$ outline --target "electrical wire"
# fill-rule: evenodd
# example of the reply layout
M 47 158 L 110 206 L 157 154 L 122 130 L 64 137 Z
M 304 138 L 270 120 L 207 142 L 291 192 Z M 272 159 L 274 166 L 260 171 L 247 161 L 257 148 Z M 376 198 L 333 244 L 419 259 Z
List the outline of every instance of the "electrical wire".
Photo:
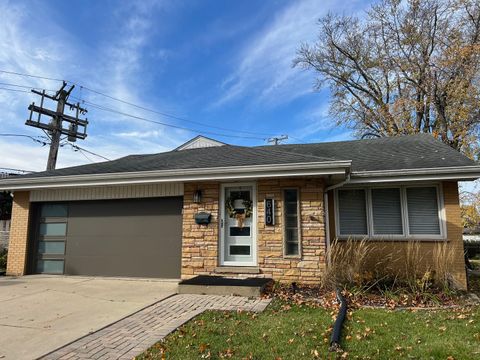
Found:
M 154 113 L 177 120 L 217 129 L 230 132 L 241 133 L 255 135 L 276 136 L 273 134 L 262 133 L 239 130 L 235 130 L 206 124 L 170 114 L 142 106 L 107 94 L 93 89 L 69 80 L 64 80 L 68 83 L 79 86 L 81 88 L 96 94 L 125 104 L 146 111 Z M 0 70 L 0 73 L 4 73 L 22 76 L 45 79 L 55 81 L 65 81 L 49 77 L 35 75 L 10 71 Z M 217 133 L 202 131 L 195 129 L 191 129 L 184 127 L 177 127 L 177 128 L 194 132 L 214 135 L 219 136 L 242 138 L 240 136 L 236 135 L 221 134 Z M 243 138 L 255 139 L 264 141 L 267 139 L 263 137 L 244 137 Z M 76 99 L 88 104 L 94 105 L 94 104 L 76 97 L 72 96 L 72 98 Z M 161 125 L 175 127 L 174 125 L 168 125 L 165 123 L 161 123 Z
M 39 136 L 35 137 L 27 135 L 19 134 L 0 133 L 0 136 L 7 137 L 25 137 L 30 139 L 34 141 L 35 142 L 42 144 L 44 146 L 45 146 L 49 143 L 38 139 L 40 138 L 44 138 L 43 136 Z
M 194 129 L 162 122 L 123 112 L 100 105 L 89 101 L 83 100 L 83 102 L 96 109 L 113 113 L 116 113 L 128 117 L 134 118 L 138 120 L 149 122 L 168 127 L 184 130 L 196 133 L 212 135 L 216 136 L 236 138 L 251 139 L 266 141 L 267 138 L 250 136 L 234 135 L 215 132 L 207 131 L 199 129 Z M 0 86 L 0 90 L 16 91 L 19 92 L 30 93 L 29 91 L 16 89 L 2 88 Z M 235 131 L 233 130 L 227 130 L 230 131 Z M 75 96 L 71 98 L 76 98 Z
M 74 149 L 81 151 L 83 151 L 90 154 L 101 158 L 107 161 L 111 161 L 112 160 L 104 156 L 93 152 L 77 145 L 70 142 L 63 143 L 69 145 Z
M 47 80 L 63 82 L 65 80 L 53 78 L 42 76 L 29 74 L 17 72 L 2 70 L 0 70 L 0 73 L 3 73 L 13 75 L 22 76 L 26 77 L 42 79 Z
M 120 111 L 89 102 L 85 102 L 90 106 L 99 110 L 105 111 L 122 115 L 128 117 L 147 122 L 157 124 L 168 127 L 184 130 L 196 133 L 206 134 L 224 137 L 240 138 L 247 139 L 266 140 L 266 138 L 250 136 L 234 135 L 227 134 L 208 131 L 198 129 L 194 129 L 162 122 L 131 114 Z
M 40 143 L 44 146 L 49 144 L 48 142 L 38 139 L 45 139 L 45 137 L 43 136 L 37 136 L 36 138 L 32 136 L 22 134 L 0 133 L 0 138 L 1 136 L 8 137 L 23 137 L 28 138 L 36 142 Z M 72 146 L 72 148 L 86 152 L 90 154 L 101 158 L 105 160 L 110 161 L 111 160 L 104 156 L 81 147 L 77 145 L 67 141 L 67 142 L 62 143 L 61 146 L 68 145 Z

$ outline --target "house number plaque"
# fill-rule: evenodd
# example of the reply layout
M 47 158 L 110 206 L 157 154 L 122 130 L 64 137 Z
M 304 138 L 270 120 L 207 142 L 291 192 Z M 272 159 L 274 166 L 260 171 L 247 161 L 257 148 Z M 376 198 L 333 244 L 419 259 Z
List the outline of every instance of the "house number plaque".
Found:
M 275 224 L 274 208 L 275 206 L 274 199 L 265 199 L 265 225 L 270 226 L 276 225 Z

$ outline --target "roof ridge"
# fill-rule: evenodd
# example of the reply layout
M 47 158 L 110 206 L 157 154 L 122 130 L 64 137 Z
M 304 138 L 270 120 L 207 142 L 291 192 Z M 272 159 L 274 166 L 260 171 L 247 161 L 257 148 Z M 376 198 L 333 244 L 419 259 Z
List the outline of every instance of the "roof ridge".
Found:
M 300 143 L 284 144 L 274 145 L 279 147 L 296 146 L 304 146 L 322 144 L 336 144 L 343 143 L 364 142 L 377 141 L 398 139 L 408 137 L 428 137 L 434 140 L 438 140 L 432 134 L 428 133 L 417 133 L 415 134 L 406 134 L 395 136 L 385 136 L 374 138 L 356 139 L 336 141 L 317 142 L 307 143 Z M 259 145 L 253 147 L 260 148 L 267 147 L 273 145 Z

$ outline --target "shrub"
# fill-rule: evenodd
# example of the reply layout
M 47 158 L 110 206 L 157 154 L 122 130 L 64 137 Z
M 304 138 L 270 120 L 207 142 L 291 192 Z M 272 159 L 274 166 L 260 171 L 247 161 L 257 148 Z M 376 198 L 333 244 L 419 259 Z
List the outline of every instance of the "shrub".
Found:
M 436 243 L 432 253 L 427 254 L 431 259 L 431 266 L 425 266 L 426 255 L 422 250 L 420 242 L 416 241 L 410 241 L 400 250 L 388 252 L 378 248 L 382 244 L 369 242 L 366 238 L 359 241 L 350 239 L 345 241 L 333 241 L 327 254 L 329 261 L 321 285 L 330 289 L 339 287 L 367 291 L 374 289 L 381 291 L 394 291 L 398 289 L 403 289 L 413 294 L 425 293 L 435 290 L 445 291 L 450 289 L 454 286 L 450 270 L 453 263 L 453 253 L 446 242 Z M 374 254 L 382 254 L 381 258 Z M 377 247 L 373 253 L 373 246 Z

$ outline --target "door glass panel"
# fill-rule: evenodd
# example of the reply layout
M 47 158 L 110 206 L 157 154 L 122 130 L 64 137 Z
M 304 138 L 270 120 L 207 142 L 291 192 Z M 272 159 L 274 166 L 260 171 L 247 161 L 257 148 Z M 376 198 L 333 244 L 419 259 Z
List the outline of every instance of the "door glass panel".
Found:
M 38 260 L 37 263 L 37 273 L 42 273 L 63 274 L 64 265 L 64 261 L 62 260 Z
M 233 245 L 231 246 L 230 247 L 230 254 L 233 255 L 250 255 L 250 246 L 242 245 Z
M 40 240 L 39 244 L 39 248 L 38 250 L 39 254 L 58 254 L 63 255 L 65 252 L 65 242 L 61 241 L 49 241 L 45 242 Z
M 44 204 L 43 206 L 42 204 L 41 215 L 43 217 L 67 217 L 67 205 L 65 204 Z
M 244 228 L 236 227 L 230 227 L 230 236 L 250 236 L 250 227 L 242 227 Z
M 43 236 L 65 236 L 66 234 L 67 223 L 43 223 L 41 224 L 40 225 L 40 235 Z

